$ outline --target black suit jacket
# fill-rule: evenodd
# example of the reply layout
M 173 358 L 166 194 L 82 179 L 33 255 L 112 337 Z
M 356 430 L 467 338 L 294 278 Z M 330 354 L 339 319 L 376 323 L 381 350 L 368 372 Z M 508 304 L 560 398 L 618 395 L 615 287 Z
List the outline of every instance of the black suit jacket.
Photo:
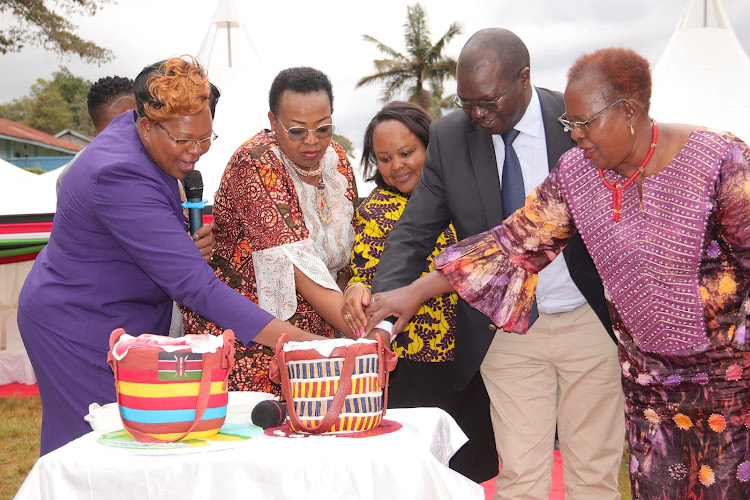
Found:
M 424 169 L 421 178 L 395 227 L 390 231 L 373 283 L 373 292 L 390 290 L 407 285 L 419 277 L 440 233 L 453 221 L 459 240 L 486 231 L 500 224 L 508 214 L 502 212 L 502 194 L 492 138 L 463 111 L 455 111 L 432 124 Z M 477 372 L 495 333 L 494 327 L 488 317 L 459 300 L 454 361 L 456 372 L 453 385 L 461 391 Z M 614 339 L 600 279 L 580 237 L 576 234 L 563 252 L 572 279 Z M 561 93 L 537 88 L 541 105 L 547 146 L 549 169 L 553 168 L 562 154 L 575 145 L 569 134 L 565 132 L 557 119 L 565 111 Z

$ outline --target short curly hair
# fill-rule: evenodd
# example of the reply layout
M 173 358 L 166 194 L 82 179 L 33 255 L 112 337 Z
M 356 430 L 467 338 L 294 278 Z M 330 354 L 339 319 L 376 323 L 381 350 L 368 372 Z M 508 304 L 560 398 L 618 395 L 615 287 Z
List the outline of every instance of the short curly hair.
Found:
M 613 47 L 596 50 L 596 51 L 579 57 L 568 71 L 568 88 L 585 79 L 594 78 L 604 83 L 604 87 L 600 89 L 602 100 L 611 101 L 622 98 L 634 99 L 640 103 L 648 115 L 651 97 L 652 81 L 648 61 L 642 56 L 630 49 Z
M 88 111 L 91 116 L 95 115 L 102 107 L 108 105 L 123 96 L 133 95 L 134 91 L 134 83 L 132 79 L 118 76 L 108 76 L 101 78 L 90 86 L 87 96 L 87 105 Z
M 324 91 L 328 95 L 331 111 L 333 113 L 333 94 L 331 81 L 326 74 L 319 70 L 309 67 L 295 67 L 285 69 L 277 74 L 273 81 L 269 91 L 269 109 L 276 115 L 278 111 L 280 96 L 285 91 L 290 91 L 302 94 L 307 94 L 320 91 Z
M 146 117 L 155 122 L 167 120 L 178 117 L 197 114 L 208 107 L 214 106 L 219 94 L 218 89 L 210 84 L 207 74 L 201 65 L 192 56 L 175 57 L 146 66 L 136 78 L 134 82 L 134 89 L 138 114 L 142 117 Z
M 426 149 L 429 141 L 429 128 L 433 118 L 421 107 L 412 103 L 403 101 L 393 101 L 384 106 L 372 119 L 366 129 L 363 142 L 363 150 L 361 158 L 361 165 L 364 179 L 368 181 L 374 181 L 378 187 L 387 189 L 391 188 L 385 182 L 377 167 L 377 159 L 374 151 L 373 138 L 375 128 L 380 124 L 387 121 L 394 120 L 401 122 L 418 138 Z

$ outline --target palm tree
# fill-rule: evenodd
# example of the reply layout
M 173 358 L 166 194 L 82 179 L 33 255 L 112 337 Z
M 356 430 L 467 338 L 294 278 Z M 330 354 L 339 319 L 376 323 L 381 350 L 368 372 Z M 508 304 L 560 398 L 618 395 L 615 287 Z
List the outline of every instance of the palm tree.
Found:
M 407 7 L 407 20 L 404 26 L 404 34 L 406 45 L 406 56 L 369 35 L 363 35 L 364 39 L 375 44 L 380 52 L 389 58 L 373 60 L 377 73 L 359 79 L 356 88 L 382 81 L 385 85 L 382 100 L 387 103 L 404 90 L 408 94 L 408 100 L 421 106 L 438 119 L 441 115 L 441 107 L 450 107 L 442 96 L 444 79 L 456 77 L 456 60 L 442 54 L 446 45 L 455 36 L 462 32 L 458 23 L 452 23 L 444 35 L 433 45 L 430 39 L 430 31 L 427 25 L 427 14 L 421 4 L 417 3 Z

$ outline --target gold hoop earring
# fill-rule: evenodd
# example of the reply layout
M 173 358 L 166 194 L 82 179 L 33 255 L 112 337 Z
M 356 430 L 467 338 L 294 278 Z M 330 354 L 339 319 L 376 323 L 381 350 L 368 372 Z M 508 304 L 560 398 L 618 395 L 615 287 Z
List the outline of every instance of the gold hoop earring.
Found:
M 629 127 L 630 127 L 630 131 L 631 135 L 634 135 L 634 129 L 632 124 L 630 124 Z

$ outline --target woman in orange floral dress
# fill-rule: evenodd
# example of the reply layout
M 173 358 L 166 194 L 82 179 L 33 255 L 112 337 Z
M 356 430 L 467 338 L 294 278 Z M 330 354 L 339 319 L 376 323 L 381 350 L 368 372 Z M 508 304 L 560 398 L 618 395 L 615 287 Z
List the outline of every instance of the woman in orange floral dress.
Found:
M 279 318 L 309 332 L 325 337 L 333 337 L 336 331 L 354 336 L 340 314 L 343 297 L 338 283 L 346 283 L 349 276 L 345 273 L 354 239 L 354 204 L 357 199 L 353 170 L 342 147 L 333 141 L 333 94 L 329 78 L 317 69 L 300 67 L 283 70 L 274 79 L 269 94 L 269 117 L 271 128 L 260 131 L 235 152 L 224 173 L 214 201 L 215 251 L 211 264 L 220 279 Z M 280 387 L 268 378 L 268 366 L 273 353 L 271 348 L 260 345 L 246 347 L 237 345 L 236 365 L 230 376 L 230 390 L 259 391 L 280 395 Z M 185 333 L 220 333 L 221 329 L 203 317 L 184 309 Z

